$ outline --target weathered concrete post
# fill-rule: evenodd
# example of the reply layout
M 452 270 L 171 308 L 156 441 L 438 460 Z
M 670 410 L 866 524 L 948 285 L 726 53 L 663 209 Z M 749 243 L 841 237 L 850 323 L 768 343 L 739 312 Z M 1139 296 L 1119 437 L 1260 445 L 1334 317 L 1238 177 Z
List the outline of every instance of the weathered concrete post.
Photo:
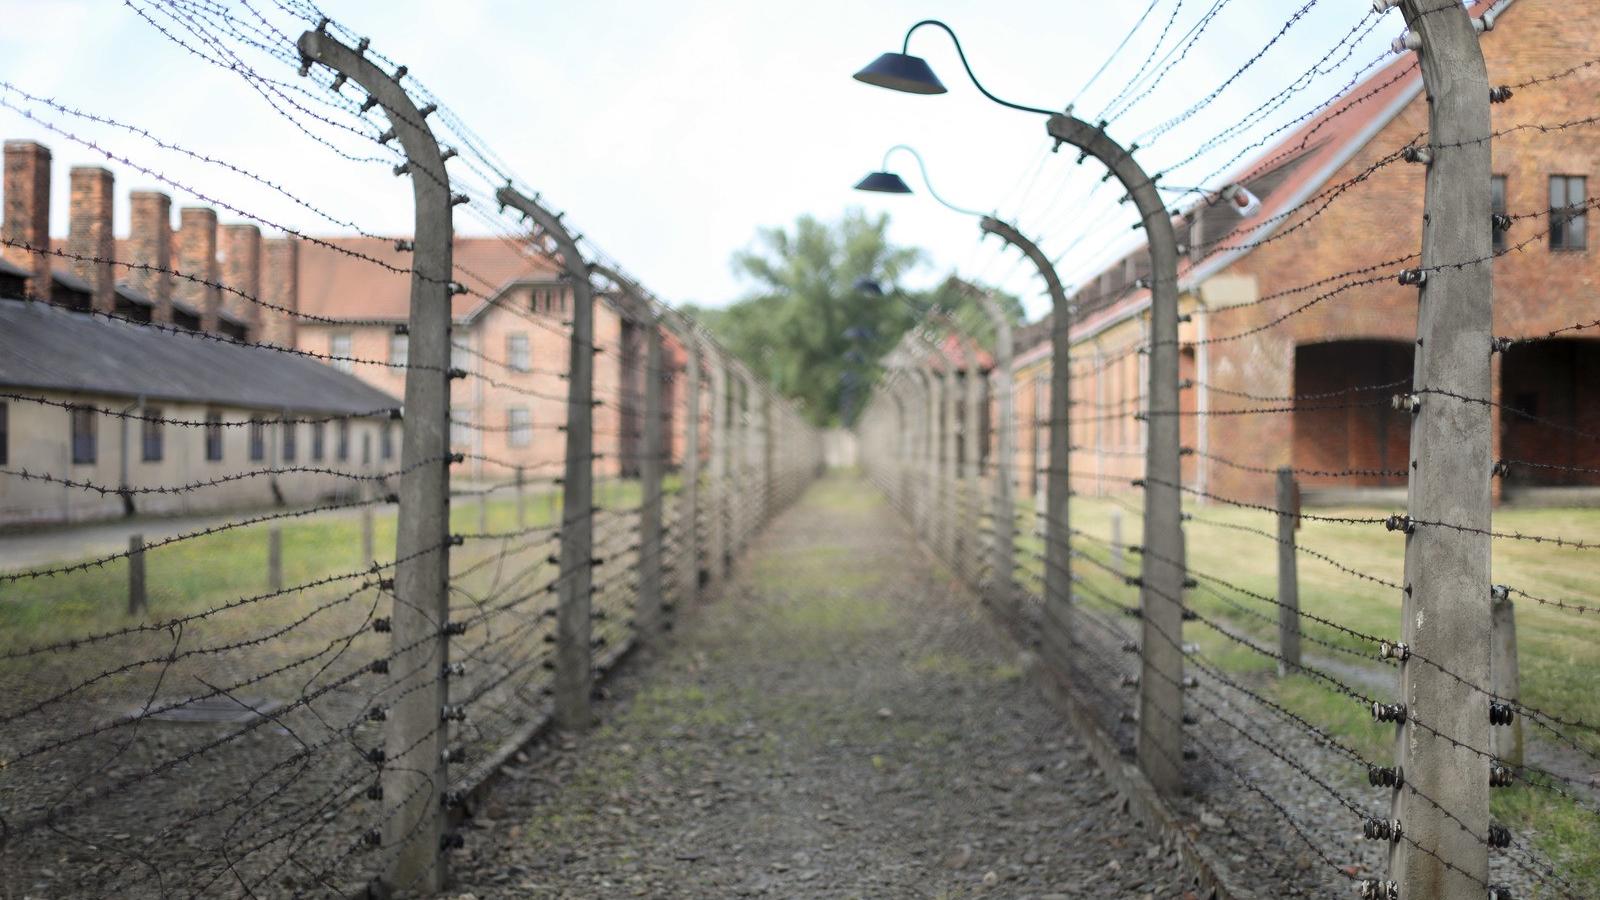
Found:
M 380 878 L 391 890 L 431 893 L 443 888 L 446 867 L 440 853 L 445 822 L 443 798 L 449 787 L 441 714 L 449 699 L 444 671 L 448 662 L 449 463 L 430 465 L 425 461 L 445 459 L 449 451 L 450 299 L 453 273 L 452 194 L 443 156 L 423 116 L 396 79 L 359 52 L 336 41 L 320 28 L 301 35 L 297 43 L 304 61 L 325 64 L 366 91 L 382 107 L 404 151 L 413 188 L 415 217 L 408 326 L 410 367 L 406 378 L 396 555 L 389 666 L 393 704 L 388 711 L 382 781 L 385 808 L 383 842 L 388 863 Z
M 1300 668 L 1301 658 L 1297 565 L 1296 530 L 1298 526 L 1299 496 L 1292 469 L 1285 467 L 1278 469 L 1276 482 L 1278 517 L 1278 580 L 1277 584 L 1279 649 L 1278 671 L 1281 678 Z
M 969 543 L 965 553 L 974 578 L 980 566 L 982 544 L 978 539 L 982 514 L 980 502 L 981 458 L 983 454 L 982 443 L 983 390 L 984 380 L 976 351 L 968 344 L 965 392 L 966 405 L 962 431 L 966 511 L 965 526 L 962 531 Z
M 1485 63 L 1471 15 L 1455 0 L 1402 0 L 1400 4 L 1419 52 L 1430 117 L 1421 267 L 1401 277 L 1420 289 L 1413 394 L 1402 404 L 1413 411 L 1407 517 L 1399 523 L 1406 542 L 1402 638 L 1416 659 L 1401 662 L 1401 693 L 1406 715 L 1397 727 L 1396 750 L 1408 790 L 1393 791 L 1392 818 L 1401 821 L 1407 840 L 1391 843 L 1391 871 L 1402 900 L 1479 900 L 1488 876 L 1489 762 L 1478 753 L 1491 745 L 1487 698 L 1476 688 L 1490 681 L 1490 610 L 1492 409 L 1483 403 L 1456 399 L 1491 397 L 1492 305 L 1490 90 Z
M 1491 604 L 1492 625 L 1491 630 L 1491 688 L 1495 696 L 1504 701 L 1515 702 L 1520 700 L 1520 679 L 1514 606 L 1509 592 L 1496 592 Z M 1522 767 L 1524 759 L 1524 733 L 1522 716 L 1518 715 L 1509 726 L 1493 729 L 1493 747 L 1495 755 L 1502 763 L 1512 767 Z
M 729 401 L 727 364 L 719 348 L 706 358 L 711 367 L 710 390 L 711 415 L 709 475 L 708 488 L 712 498 L 707 508 L 708 530 L 708 569 L 710 581 L 719 585 L 726 574 L 727 552 L 727 517 L 729 501 L 728 470 L 729 437 L 728 432 L 728 405 Z
M 664 461 L 662 391 L 663 359 L 661 326 L 643 289 L 630 279 L 605 266 L 594 266 L 594 270 L 622 289 L 631 318 L 645 331 L 644 404 L 639 469 L 641 484 L 639 570 L 635 612 L 635 633 L 640 641 L 647 643 L 654 638 L 659 628 L 662 614 L 662 515 L 663 505 L 662 488 Z
M 145 612 L 148 607 L 146 584 L 146 577 L 144 543 L 141 534 L 132 534 L 129 539 L 128 567 L 129 571 L 128 608 L 129 615 L 138 615 Z
M 284 584 L 282 550 L 282 529 L 278 526 L 274 526 L 268 529 L 267 559 L 268 581 L 269 590 L 275 592 L 282 591 Z
M 1071 609 L 1072 591 L 1069 502 L 1070 492 L 1070 306 L 1062 284 L 1048 256 L 1033 242 L 1011 225 L 989 216 L 981 220 L 982 232 L 994 234 L 1021 251 L 1034 264 L 1044 281 L 1052 301 L 1052 347 L 1049 398 L 1049 439 L 1045 478 L 1045 583 L 1042 638 L 1051 643 L 1051 652 L 1062 662 L 1069 656 L 1073 630 Z
M 682 510 L 680 522 L 682 562 L 678 573 L 681 583 L 682 603 L 692 603 L 698 596 L 699 578 L 700 532 L 699 526 L 700 494 L 701 340 L 693 323 L 686 323 L 678 333 L 686 355 L 685 382 L 685 414 L 684 455 L 682 471 Z
M 1152 267 L 1146 473 L 1143 484 L 1146 502 L 1141 581 L 1142 623 L 1138 763 L 1158 791 L 1171 794 L 1181 790 L 1183 778 L 1177 763 L 1182 753 L 1182 677 L 1183 673 L 1181 597 L 1186 576 L 1181 560 L 1181 479 L 1179 423 L 1177 240 L 1170 215 L 1154 183 L 1128 152 L 1101 129 L 1069 115 L 1052 115 L 1046 124 L 1049 135 L 1099 160 L 1115 176 L 1134 201 L 1147 235 Z M 1068 399 L 1064 396 L 1052 399 L 1052 408 Z
M 572 303 L 564 473 L 558 580 L 556 671 L 554 694 L 557 724 L 567 731 L 583 731 L 590 727 L 593 680 L 591 596 L 593 577 L 593 435 L 594 313 L 590 269 L 559 217 L 507 185 L 495 193 L 501 205 L 519 210 L 554 241 L 572 293 Z

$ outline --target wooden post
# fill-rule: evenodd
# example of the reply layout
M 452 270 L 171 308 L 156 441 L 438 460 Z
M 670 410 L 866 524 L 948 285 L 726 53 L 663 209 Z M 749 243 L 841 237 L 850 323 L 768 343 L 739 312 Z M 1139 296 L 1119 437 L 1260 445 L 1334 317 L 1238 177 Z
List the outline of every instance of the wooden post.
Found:
M 453 275 L 452 194 L 443 156 L 425 120 L 398 81 L 365 55 L 339 42 L 320 29 L 303 33 L 297 43 L 304 60 L 322 63 L 356 83 L 381 105 L 405 153 L 413 188 L 415 212 L 408 328 L 410 368 L 406 369 L 400 491 L 394 583 L 388 685 L 377 675 L 360 687 L 392 698 L 385 730 L 385 761 L 381 768 L 384 802 L 382 883 L 387 892 L 432 894 L 443 888 L 447 866 L 441 854 L 445 822 L 443 798 L 450 785 L 440 716 L 449 699 L 445 674 L 448 666 L 449 466 L 441 461 L 449 452 L 450 293 Z
M 129 615 L 139 615 L 147 609 L 147 600 L 144 545 L 141 534 L 133 534 L 129 540 L 129 578 L 128 609 Z
M 1495 591 L 1491 606 L 1491 688 L 1494 694 L 1503 701 L 1514 702 L 1520 700 L 1520 680 L 1514 606 L 1508 591 Z M 1521 767 L 1524 760 L 1524 736 L 1522 715 L 1517 715 L 1510 726 L 1492 729 L 1494 755 L 1509 767 Z
M 1122 515 L 1120 510 L 1112 510 L 1110 514 L 1110 540 L 1113 562 L 1116 572 L 1125 578 L 1126 572 L 1124 554 L 1124 546 L 1122 536 Z
M 1290 674 L 1300 666 L 1301 658 L 1297 566 L 1296 531 L 1298 524 L 1299 502 L 1298 490 L 1292 469 L 1286 467 L 1278 469 L 1276 482 L 1278 517 L 1278 613 L 1279 655 L 1278 670 L 1280 677 Z
M 525 475 L 524 468 L 520 465 L 515 470 L 516 528 L 520 530 L 526 528 L 525 492 Z
M 273 592 L 281 591 L 284 585 L 282 551 L 282 530 L 280 526 L 272 526 L 268 532 L 267 562 L 269 590 Z

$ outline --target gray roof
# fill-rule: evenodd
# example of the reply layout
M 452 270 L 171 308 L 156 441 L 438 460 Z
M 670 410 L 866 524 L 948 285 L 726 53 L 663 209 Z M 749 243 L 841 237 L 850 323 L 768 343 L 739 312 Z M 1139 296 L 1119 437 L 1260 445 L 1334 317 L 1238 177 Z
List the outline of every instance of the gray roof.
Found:
M 338 414 L 367 413 L 399 407 L 401 401 L 315 359 L 259 347 L 241 346 L 182 331 L 170 331 L 73 311 L 41 302 L 0 299 L 0 387 L 60 391 L 222 405 L 272 411 Z

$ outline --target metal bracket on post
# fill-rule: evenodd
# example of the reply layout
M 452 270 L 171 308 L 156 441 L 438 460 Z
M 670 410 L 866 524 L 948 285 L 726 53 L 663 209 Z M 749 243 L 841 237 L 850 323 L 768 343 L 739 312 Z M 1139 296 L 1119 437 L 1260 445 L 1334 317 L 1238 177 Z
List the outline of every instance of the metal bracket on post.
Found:
M 1182 758 L 1182 705 L 1181 598 L 1186 575 L 1181 560 L 1182 532 L 1181 521 L 1178 360 L 1177 240 L 1170 215 L 1153 181 L 1128 152 L 1102 130 L 1070 115 L 1057 114 L 1049 118 L 1046 131 L 1059 142 L 1068 143 L 1103 163 L 1133 199 L 1148 237 L 1152 269 L 1146 473 L 1144 486 L 1146 504 L 1141 601 L 1143 624 L 1137 762 L 1158 791 L 1171 794 L 1181 790 L 1184 775 L 1175 761 Z
M 593 433 L 594 315 L 590 268 L 577 249 L 576 242 L 555 215 L 508 185 L 496 191 L 497 201 L 528 216 L 538 229 L 553 239 L 573 292 L 568 380 L 568 400 L 558 581 L 555 704 L 557 724 L 564 730 L 579 732 L 590 727 L 593 668 L 591 637 L 591 590 L 593 578 Z
M 1428 102 L 1431 165 L 1427 168 L 1421 261 L 1413 389 L 1437 396 L 1412 416 L 1407 521 L 1447 523 L 1451 526 L 1407 528 L 1401 640 L 1412 650 L 1401 667 L 1401 703 L 1409 714 L 1396 725 L 1396 754 L 1408 789 L 1393 791 L 1391 817 L 1405 822 L 1408 840 L 1391 846 L 1390 870 L 1402 900 L 1461 900 L 1484 897 L 1489 849 L 1479 836 L 1489 831 L 1490 728 L 1479 686 L 1491 683 L 1491 602 L 1492 408 L 1482 403 L 1455 402 L 1447 398 L 1492 396 L 1491 354 L 1478 349 L 1492 346 L 1491 134 L 1490 92 L 1485 63 L 1471 13 L 1452 0 L 1403 0 L 1400 4 L 1417 45 Z
M 447 705 L 448 622 L 449 468 L 425 463 L 446 458 L 449 450 L 450 284 L 453 275 L 451 193 L 443 154 L 420 112 L 397 80 L 360 53 L 319 30 L 302 33 L 297 43 L 303 60 L 322 64 L 364 89 L 383 109 L 406 156 L 413 187 L 415 214 L 408 328 L 411 367 L 406 372 L 396 555 L 389 666 L 394 701 L 388 711 L 382 779 L 385 813 L 382 839 L 388 862 L 379 879 L 392 890 L 432 893 L 442 889 L 446 869 L 440 853 L 445 826 L 442 798 L 450 786 L 444 753 L 449 730 L 440 727 L 439 711 Z
M 1041 638 L 1051 643 L 1052 651 L 1062 663 L 1066 662 L 1072 638 L 1070 520 L 1069 514 L 1070 480 L 1070 328 L 1069 303 L 1058 275 L 1048 256 L 1033 242 L 1008 223 L 986 216 L 979 222 L 983 233 L 995 235 L 1022 252 L 1035 266 L 1044 280 L 1052 302 L 1051 370 L 1049 412 L 1050 430 L 1046 479 L 1045 554 L 1045 589 Z

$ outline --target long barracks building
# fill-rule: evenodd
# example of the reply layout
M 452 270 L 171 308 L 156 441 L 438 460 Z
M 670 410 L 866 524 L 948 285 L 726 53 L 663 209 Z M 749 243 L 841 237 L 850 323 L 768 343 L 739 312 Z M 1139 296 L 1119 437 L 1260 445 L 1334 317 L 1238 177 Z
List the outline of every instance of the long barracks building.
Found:
M 1427 104 L 1416 56 L 1407 51 L 1232 176 L 1261 201 L 1245 218 L 1227 203 L 1198 204 L 1176 222 L 1185 257 L 1180 263 L 1182 427 L 1185 484 L 1199 492 L 1251 502 L 1272 501 L 1272 468 L 1288 465 L 1310 472 L 1299 477 L 1309 503 L 1403 498 L 1411 416 L 1388 401 L 1410 390 L 1418 293 L 1395 278 L 1421 246 L 1425 166 L 1401 159 L 1403 149 L 1427 144 Z M 1600 330 L 1571 327 L 1599 319 L 1600 256 L 1587 234 L 1592 181 L 1600 172 L 1600 129 L 1587 120 L 1600 89 L 1600 66 L 1592 63 L 1600 30 L 1600 6 L 1556 0 L 1497 0 L 1473 11 L 1496 10 L 1496 27 L 1482 37 L 1491 85 L 1513 87 L 1510 101 L 1493 106 L 1495 212 L 1511 215 L 1513 226 L 1495 237 L 1495 335 L 1541 339 L 1494 355 L 1495 455 L 1510 465 L 1496 488 L 1507 501 L 1573 503 L 1600 483 L 1600 442 L 1584 436 L 1600 430 Z M 1073 490 L 1093 494 L 1122 490 L 1143 471 L 1146 356 L 1150 295 L 1148 249 L 1142 246 L 1086 284 L 1073 297 Z M 1040 489 L 1046 442 L 1027 438 L 1046 415 L 1051 351 L 1047 341 L 1020 349 L 1017 368 L 1018 474 L 1025 493 Z

